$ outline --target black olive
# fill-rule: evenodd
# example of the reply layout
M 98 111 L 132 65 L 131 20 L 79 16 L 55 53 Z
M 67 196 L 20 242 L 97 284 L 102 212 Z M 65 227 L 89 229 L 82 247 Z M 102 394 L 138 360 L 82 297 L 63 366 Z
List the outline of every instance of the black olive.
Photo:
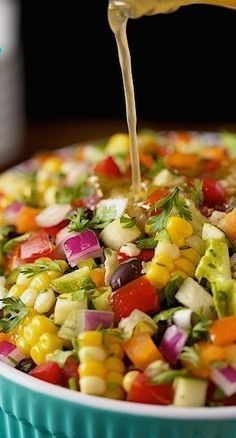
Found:
M 36 367 L 36 365 L 32 359 L 25 359 L 21 360 L 16 368 L 17 369 L 25 373 L 29 373 L 32 369 Z
M 113 291 L 117 290 L 118 289 L 126 284 L 139 277 L 140 277 L 141 273 L 142 267 L 141 261 L 138 260 L 134 258 L 130 260 L 122 263 L 121 263 L 117 269 L 113 272 L 110 282 Z

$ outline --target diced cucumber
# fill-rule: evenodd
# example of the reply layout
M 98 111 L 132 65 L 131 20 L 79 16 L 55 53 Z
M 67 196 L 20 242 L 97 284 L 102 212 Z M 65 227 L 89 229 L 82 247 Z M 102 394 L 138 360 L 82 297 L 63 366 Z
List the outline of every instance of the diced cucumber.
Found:
M 191 278 L 187 278 L 183 283 L 176 294 L 175 297 L 181 304 L 195 312 L 200 315 L 209 318 L 213 315 L 214 304 L 212 296 L 201 286 L 197 282 Z
M 174 187 L 179 185 L 184 181 L 184 177 L 175 175 L 167 169 L 163 169 L 157 174 L 153 181 L 153 185 L 161 187 Z
M 81 297 L 78 296 L 78 294 L 68 293 L 64 294 L 61 294 L 57 299 L 54 311 L 54 320 L 55 324 L 60 325 L 62 325 L 71 312 L 72 310 L 85 309 L 87 308 L 87 298 L 86 294 L 81 294 Z
M 229 255 L 228 246 L 225 241 L 218 239 L 209 239 L 206 243 L 206 250 L 204 255 L 201 259 L 198 265 L 196 270 L 195 275 L 199 282 L 204 278 L 212 284 L 224 281 L 230 280 L 231 278 L 230 260 Z
M 135 241 L 141 234 L 140 230 L 135 225 L 129 228 L 125 228 L 123 223 L 121 223 L 119 218 L 107 225 L 103 230 L 100 235 L 100 239 L 103 241 L 106 246 L 112 248 L 110 249 L 118 250 L 126 243 Z M 127 218 L 130 217 L 126 214 Z
M 177 377 L 174 381 L 174 389 L 175 393 L 174 398 L 173 405 L 177 407 L 200 407 L 205 406 L 207 389 L 207 381 L 202 379 L 193 378 L 185 377 Z
M 72 293 L 77 291 L 81 289 L 86 289 L 91 288 L 91 290 L 94 286 L 90 279 L 90 270 L 88 266 L 86 266 L 67 274 L 66 274 L 52 281 L 52 285 L 54 289 L 55 289 L 57 293 Z
M 202 239 L 206 241 L 206 240 L 213 239 L 225 239 L 225 234 L 217 227 L 209 223 L 204 223 L 202 231 Z

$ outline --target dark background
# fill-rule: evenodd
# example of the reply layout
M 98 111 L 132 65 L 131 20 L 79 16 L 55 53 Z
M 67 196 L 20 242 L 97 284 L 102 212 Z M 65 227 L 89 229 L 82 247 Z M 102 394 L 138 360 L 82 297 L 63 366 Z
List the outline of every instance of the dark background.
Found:
M 236 65 L 235 61 L 236 43 L 236 12 L 220 8 L 197 5 L 181 9 L 173 14 L 148 17 L 131 21 L 128 26 L 128 32 L 132 57 L 137 103 L 138 118 L 162 122 L 210 122 L 223 123 L 236 121 Z M 107 1 L 103 0 L 56 0 L 21 0 L 22 8 L 22 35 L 25 65 L 26 101 L 27 115 L 29 119 L 38 120 L 89 118 L 124 118 L 124 104 L 122 84 L 114 38 L 107 23 Z

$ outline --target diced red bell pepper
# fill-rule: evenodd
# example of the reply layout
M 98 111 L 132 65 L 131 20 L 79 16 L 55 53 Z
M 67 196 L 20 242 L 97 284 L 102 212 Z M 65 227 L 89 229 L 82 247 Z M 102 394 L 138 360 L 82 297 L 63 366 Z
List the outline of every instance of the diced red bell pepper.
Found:
M 156 189 L 152 194 L 148 196 L 148 202 L 153 205 L 155 205 L 155 203 L 169 194 L 169 190 L 165 189 Z
M 32 370 L 29 372 L 29 376 L 30 375 L 46 382 L 58 385 L 63 386 L 63 382 L 62 371 L 58 364 L 53 362 L 48 362 L 41 365 L 37 366 Z
M 225 203 L 226 198 L 224 189 L 218 181 L 211 179 L 204 179 L 202 189 L 204 198 L 203 203 L 205 205 L 210 206 L 221 205 Z
M 128 283 L 117 290 L 113 292 L 110 299 L 113 312 L 114 312 L 115 320 L 117 323 L 121 318 L 129 316 L 134 309 L 138 309 L 146 313 L 152 313 L 158 311 L 160 307 L 159 297 L 155 289 L 144 275 L 138 278 Z
M 173 401 L 174 392 L 171 384 L 164 384 L 158 385 L 150 383 L 148 376 L 147 377 L 144 373 L 140 373 L 135 379 L 127 396 L 127 400 L 133 402 L 154 404 L 163 405 L 170 405 Z
M 26 241 L 21 244 L 20 249 L 20 258 L 23 262 L 30 263 L 41 257 L 46 257 L 50 255 L 52 253 L 53 249 L 52 243 L 50 241 L 47 233 L 43 230 L 40 231 L 36 233 L 32 233 L 30 237 Z
M 62 373 L 63 381 L 65 386 L 68 386 L 68 382 L 70 378 L 74 378 L 78 379 L 79 377 L 78 369 L 79 363 L 79 361 L 75 358 L 73 356 L 69 356 L 66 361 L 62 369 Z
M 152 249 L 142 249 L 138 256 L 134 256 L 136 257 L 131 257 L 124 253 L 120 252 L 118 254 L 118 262 L 121 263 L 122 263 L 132 258 L 135 258 L 141 261 L 145 261 L 146 262 L 151 261 L 154 256 L 154 250 Z
M 108 156 L 108 157 L 101 161 L 95 165 L 94 170 L 95 174 L 101 175 L 107 177 L 115 178 L 119 177 L 118 178 L 122 176 L 121 170 L 120 169 L 114 160 L 111 156 Z

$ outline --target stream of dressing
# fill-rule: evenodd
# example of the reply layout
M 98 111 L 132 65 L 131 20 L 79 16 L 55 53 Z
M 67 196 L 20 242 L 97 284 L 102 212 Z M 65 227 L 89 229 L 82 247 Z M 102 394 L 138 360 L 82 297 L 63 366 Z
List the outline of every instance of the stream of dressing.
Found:
M 137 121 L 135 99 L 133 80 L 132 75 L 131 60 L 126 31 L 128 18 L 137 18 L 145 15 L 149 15 L 174 11 L 181 6 L 197 3 L 202 3 L 223 6 L 231 8 L 236 8 L 236 0 L 200 0 L 198 1 L 186 0 L 110 0 L 108 11 L 108 18 L 110 26 L 114 34 L 116 39 L 124 87 L 126 108 L 127 123 L 128 127 L 130 142 L 130 152 L 132 176 L 132 189 L 137 195 L 141 190 L 141 177 L 137 135 Z

